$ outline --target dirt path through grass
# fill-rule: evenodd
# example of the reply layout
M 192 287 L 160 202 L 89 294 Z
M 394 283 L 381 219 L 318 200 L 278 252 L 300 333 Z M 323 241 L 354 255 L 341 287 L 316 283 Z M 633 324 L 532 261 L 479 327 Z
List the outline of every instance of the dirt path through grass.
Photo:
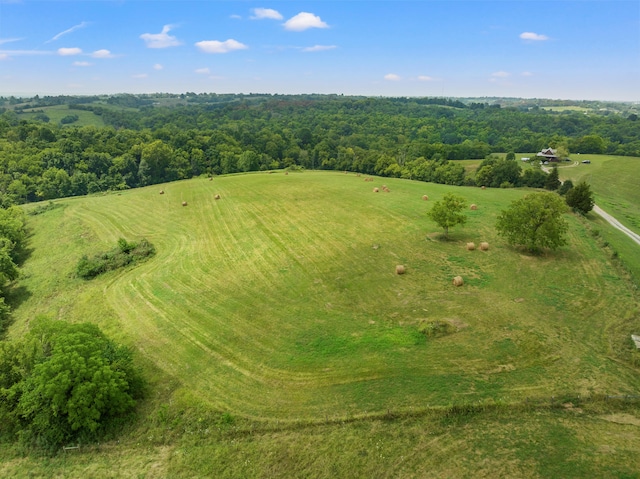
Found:
M 631 238 L 635 242 L 640 245 L 640 236 L 623 225 L 614 217 L 607 213 L 598 206 L 594 204 L 593 211 L 599 215 L 615 228 L 621 231 Z

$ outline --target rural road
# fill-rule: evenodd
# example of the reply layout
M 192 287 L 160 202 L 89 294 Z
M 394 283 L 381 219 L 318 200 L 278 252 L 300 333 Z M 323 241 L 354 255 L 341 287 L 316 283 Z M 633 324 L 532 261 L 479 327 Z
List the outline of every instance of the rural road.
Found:
M 599 215 L 609 223 L 615 228 L 621 231 L 631 238 L 635 242 L 640 245 L 640 235 L 632 231 L 628 228 L 623 225 L 615 218 L 604 211 L 595 204 L 592 210 Z
M 635 242 L 640 245 L 640 235 L 639 235 L 620 223 L 616 218 L 607 213 L 598 206 L 594 204 L 593 211 L 599 215 L 615 228 L 621 231 L 631 238 Z M 550 168 L 546 166 L 541 166 L 541 169 L 545 171 L 546 173 L 550 173 Z M 574 167 L 579 165 L 577 161 L 570 165 L 564 167 Z

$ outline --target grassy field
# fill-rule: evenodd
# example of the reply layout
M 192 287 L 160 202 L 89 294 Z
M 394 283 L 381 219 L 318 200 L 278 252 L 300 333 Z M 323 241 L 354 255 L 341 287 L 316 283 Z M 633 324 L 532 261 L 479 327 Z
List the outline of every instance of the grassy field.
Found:
M 54 106 L 37 108 L 33 110 L 26 110 L 18 116 L 22 119 L 32 119 L 40 112 L 44 112 L 50 119 L 50 123 L 59 124 L 61 119 L 69 115 L 78 115 L 78 120 L 70 125 L 81 126 L 89 126 L 104 127 L 105 125 L 101 117 L 89 111 L 71 109 L 66 105 L 62 105 L 58 106 Z
M 624 425 L 602 419 L 604 412 L 569 409 L 513 412 L 532 398 L 606 394 L 635 394 L 640 384 L 637 356 L 628 335 L 640 331 L 637 292 L 585 221 L 568 215 L 570 247 L 533 257 L 506 246 L 493 230 L 497 213 L 526 191 L 451 187 L 394 179 L 378 179 L 372 184 L 355 175 L 331 172 L 279 173 L 196 179 L 113 194 L 58 201 L 60 207 L 30 218 L 32 252 L 23 269 L 23 278 L 9 299 L 18 305 L 10 335 L 19 335 L 37 314 L 98 324 L 111 336 L 134 347 L 150 381 L 150 396 L 140 410 L 140 421 L 122 435 L 123 449 L 114 444 L 71 457 L 53 459 L 40 475 L 62 474 L 66 466 L 102 477 L 118 477 L 116 463 L 147 477 L 292 477 L 369 477 L 382 470 L 380 477 L 423 477 L 431 469 L 446 477 L 471 474 L 534 477 L 566 474 L 544 448 L 561 441 L 577 478 L 586 470 L 601 476 L 615 462 L 621 475 L 638 470 L 637 442 L 619 439 L 637 431 L 637 410 L 626 411 Z M 144 237 L 154 243 L 159 254 L 146 264 L 87 282 L 73 276 L 78 257 L 111 248 L 120 236 L 132 241 Z M 447 241 L 425 215 L 432 202 L 452 190 L 478 205 L 465 226 L 453 229 Z M 0 472 L 17 473 L 34 467 L 34 462 L 7 451 Z M 458 423 L 445 412 L 454 404 L 490 408 Z M 449 323 L 452 334 L 426 338 L 418 329 L 428 323 Z M 467 251 L 465 244 L 489 241 L 490 251 Z M 456 289 L 450 282 L 455 275 L 464 276 L 465 286 Z M 395 275 L 398 263 L 407 266 L 406 275 Z M 371 192 L 384 183 L 391 193 Z M 542 449 L 530 443 L 532 435 L 545 445 Z M 611 438 L 594 433 L 599 428 L 611 432 Z M 589 454 L 602 447 L 606 455 Z

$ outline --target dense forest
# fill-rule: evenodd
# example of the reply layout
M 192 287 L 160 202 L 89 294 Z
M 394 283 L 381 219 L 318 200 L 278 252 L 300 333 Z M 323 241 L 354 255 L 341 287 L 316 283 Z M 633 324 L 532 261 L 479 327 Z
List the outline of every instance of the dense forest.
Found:
M 559 110 L 549 109 L 544 101 L 489 101 L 436 98 L 378 98 L 329 95 L 228 95 L 187 93 L 180 95 L 124 95 L 85 97 L 35 97 L 28 99 L 0 98 L 0 206 L 135 187 L 198 176 L 288 168 L 344 170 L 457 185 L 516 186 L 543 186 L 545 173 L 525 170 L 525 175 L 511 153 L 508 160 L 491 157 L 491 153 L 536 152 L 546 147 L 557 148 L 565 154 L 584 153 L 640 156 L 640 125 L 634 104 L 617 104 L 618 111 L 578 102 Z M 488 158 L 475 175 L 468 175 L 456 160 Z M 83 124 L 81 117 L 88 114 L 100 119 L 101 126 Z M 50 121 L 50 108 L 65 109 L 60 121 Z

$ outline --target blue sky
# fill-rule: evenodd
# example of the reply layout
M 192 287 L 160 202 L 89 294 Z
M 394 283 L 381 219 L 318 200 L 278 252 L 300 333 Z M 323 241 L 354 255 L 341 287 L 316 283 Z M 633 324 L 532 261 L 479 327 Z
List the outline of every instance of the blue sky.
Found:
M 32 95 L 171 92 L 260 93 L 340 93 L 348 95 L 481 97 L 485 96 L 640 101 L 640 1 L 594 0 L 570 1 L 480 1 L 417 1 L 262 1 L 46 0 L 0 0 L 0 95 Z

